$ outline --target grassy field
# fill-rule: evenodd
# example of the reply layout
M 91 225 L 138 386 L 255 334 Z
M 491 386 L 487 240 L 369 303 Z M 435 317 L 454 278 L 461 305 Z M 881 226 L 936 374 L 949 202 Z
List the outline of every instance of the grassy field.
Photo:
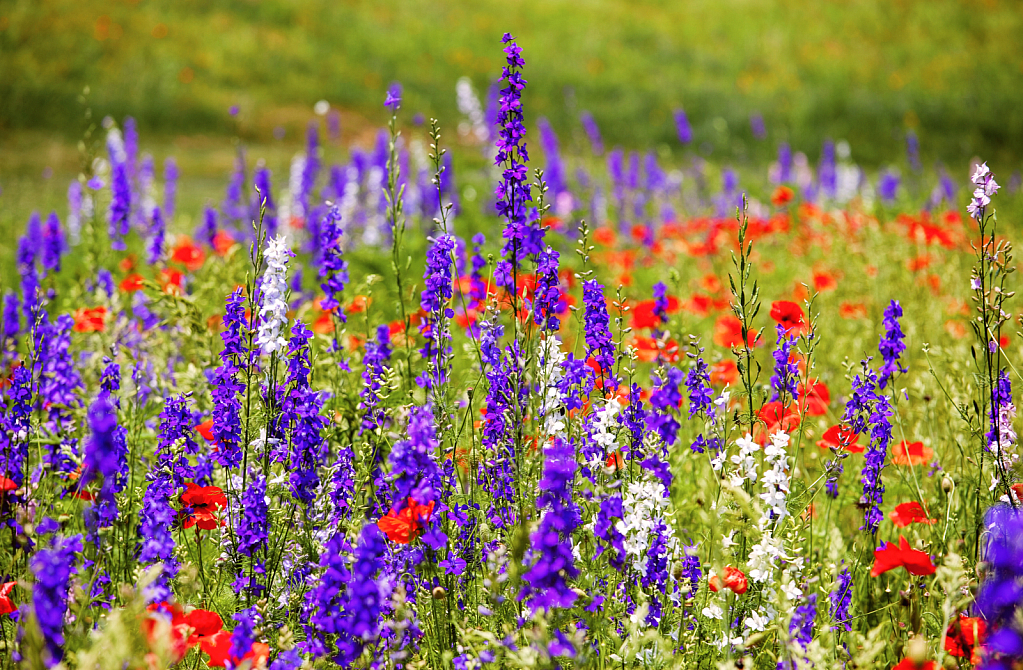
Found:
M 357 130 L 377 115 L 388 82 L 403 82 L 407 107 L 452 123 L 456 115 L 454 81 L 466 74 L 482 93 L 499 73 L 498 38 L 507 30 L 519 37 L 530 69 L 527 124 L 544 113 L 563 137 L 579 140 L 578 111 L 591 110 L 611 144 L 677 147 L 671 110 L 684 105 L 695 127 L 695 146 L 722 159 L 763 158 L 784 138 L 815 157 L 824 137 L 849 139 L 856 159 L 877 165 L 898 154 L 907 128 L 920 134 L 924 158 L 953 161 L 977 154 L 1006 161 L 1018 159 L 1023 126 L 1017 95 L 1023 84 L 1023 65 L 1016 39 L 1023 25 L 1019 2 L 944 0 L 888 2 L 869 0 L 831 4 L 808 0 L 655 2 L 565 1 L 477 2 L 377 0 L 373 2 L 196 1 L 94 2 L 8 0 L 0 10 L 0 129 L 44 129 L 76 141 L 84 126 L 78 96 L 88 84 L 96 115 L 136 116 L 144 133 L 241 132 L 248 140 L 269 141 L 276 126 L 299 134 L 313 102 L 325 98 L 342 110 L 344 130 Z M 754 143 L 747 116 L 757 110 L 766 117 L 769 141 Z M 238 129 L 225 112 L 233 104 L 241 107 Z

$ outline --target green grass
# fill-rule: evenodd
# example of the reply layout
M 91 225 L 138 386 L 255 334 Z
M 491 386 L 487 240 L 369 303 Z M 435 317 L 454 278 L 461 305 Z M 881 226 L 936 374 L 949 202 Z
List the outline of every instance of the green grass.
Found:
M 546 114 L 567 143 L 581 141 L 576 115 L 591 109 L 611 144 L 677 147 L 670 111 L 683 104 L 695 124 L 697 144 L 722 159 L 764 158 L 784 138 L 815 157 L 823 137 L 848 138 L 854 158 L 874 165 L 900 156 L 904 131 L 914 126 L 921 137 L 925 159 L 962 160 L 977 154 L 990 159 L 1019 160 L 1023 128 L 1018 92 L 1023 89 L 1023 64 L 1016 44 L 1023 22 L 1018 2 L 941 0 L 891 2 L 867 0 L 829 4 L 808 0 L 570 1 L 473 2 L 390 0 L 292 3 L 281 0 L 204 3 L 191 0 L 117 3 L 13 0 L 0 10 L 0 127 L 46 129 L 76 140 L 84 126 L 78 96 L 87 84 L 95 114 L 136 115 L 143 133 L 234 132 L 226 110 L 233 103 L 241 106 L 240 131 L 249 140 L 269 140 L 275 125 L 299 133 L 313 103 L 323 97 L 342 109 L 344 129 L 353 132 L 382 120 L 383 90 L 392 79 L 405 84 L 406 110 L 434 115 L 452 127 L 456 118 L 454 84 L 458 76 L 469 75 L 482 93 L 501 70 L 500 34 L 514 32 L 524 49 L 528 85 L 525 100 L 531 130 L 537 114 Z M 771 135 L 769 143 L 754 143 L 746 119 L 753 110 L 764 112 Z

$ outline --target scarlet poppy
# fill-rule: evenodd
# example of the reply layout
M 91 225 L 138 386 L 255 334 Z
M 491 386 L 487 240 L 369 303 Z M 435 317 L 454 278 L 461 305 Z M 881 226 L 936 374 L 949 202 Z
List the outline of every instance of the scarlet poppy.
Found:
M 200 640 L 200 648 L 210 656 L 207 666 L 222 668 L 227 666 L 229 661 L 231 666 L 235 667 L 247 660 L 251 661 L 251 667 L 264 666 L 269 657 L 269 647 L 266 643 L 254 642 L 249 650 L 240 657 L 234 656 L 231 652 L 233 646 L 230 631 L 221 630 L 212 636 Z
M 129 272 L 135 268 L 136 264 L 136 258 L 134 254 L 130 254 L 119 262 L 119 268 L 125 272 Z
M 212 433 L 213 419 L 211 418 L 193 427 L 206 441 L 214 442 L 214 437 Z
M 17 483 L 10 479 L 4 476 L 0 476 L 0 496 L 1 498 L 5 492 L 17 490 L 18 486 Z
M 345 309 L 346 313 L 351 314 L 361 313 L 365 311 L 372 302 L 372 298 L 364 295 L 356 295 L 352 300 L 351 304 Z
M 11 582 L 7 582 L 0 585 L 0 616 L 10 614 L 18 610 L 18 608 L 11 599 L 10 595 L 17 584 L 17 582 L 13 581 Z
M 863 453 L 866 448 L 857 444 L 858 436 L 852 429 L 842 425 L 835 425 L 830 428 L 823 434 L 822 439 L 817 442 L 817 446 L 826 449 L 832 449 L 844 450 L 853 453 Z
M 837 279 L 831 272 L 824 270 L 818 270 L 813 273 L 813 281 L 815 290 L 819 292 L 834 290 L 837 286 Z
M 810 416 L 822 416 L 826 414 L 830 400 L 830 391 L 824 383 L 817 380 L 811 380 L 809 388 L 802 383 L 799 384 L 798 389 L 800 412 Z
M 622 456 L 620 452 L 616 451 L 607 456 L 605 463 L 605 467 L 612 468 L 617 471 L 623 468 L 624 464 Z
M 216 516 L 216 512 L 225 506 L 227 502 L 226 497 L 220 488 L 213 486 L 201 487 L 189 481 L 186 485 L 186 491 L 178 498 L 184 507 L 181 512 L 188 516 L 183 523 L 183 528 L 189 528 L 195 526 L 203 530 L 211 530 L 223 525 L 223 521 Z
M 635 341 L 635 345 L 638 359 L 645 362 L 652 362 L 660 359 L 669 363 L 677 363 L 680 359 L 679 347 L 677 341 L 670 339 L 657 339 L 646 337 L 638 336 Z
M 717 592 L 724 588 L 724 584 L 720 577 L 716 575 L 712 574 L 708 579 L 708 586 L 709 590 L 716 593 Z
M 932 563 L 929 555 L 923 551 L 912 549 L 904 536 L 900 536 L 898 546 L 894 543 L 884 543 L 874 551 L 875 561 L 872 567 L 871 576 L 876 577 L 890 570 L 900 567 L 905 567 L 908 572 L 913 575 L 921 576 L 934 574 L 936 568 Z
M 937 670 L 938 667 L 935 661 L 930 660 L 920 663 L 915 663 L 908 657 L 903 659 L 891 669 L 893 670 Z
M 789 186 L 781 185 L 776 188 L 771 197 L 771 202 L 777 207 L 781 207 L 791 202 L 794 196 L 794 192 Z
M 742 335 L 742 325 L 740 320 L 736 317 L 732 315 L 725 315 L 718 318 L 715 324 L 713 340 L 717 345 L 729 348 L 741 346 L 743 342 Z M 747 341 L 750 346 L 759 346 L 763 341 L 758 339 L 756 331 L 750 330 L 747 334 Z
M 142 289 L 144 280 L 141 275 L 133 273 L 124 278 L 119 284 L 119 288 L 122 292 L 131 293 Z
M 747 576 L 739 569 L 732 567 L 725 567 L 723 581 L 724 585 L 735 593 L 741 595 L 747 592 L 748 586 Z
M 74 312 L 74 331 L 87 333 L 94 332 L 105 332 L 105 321 L 107 310 L 105 306 L 99 306 L 94 308 L 80 308 Z
M 936 519 L 929 519 L 920 502 L 912 501 L 897 505 L 893 511 L 888 515 L 891 520 L 897 527 L 905 527 L 913 523 L 919 523 L 932 524 L 936 523 Z
M 184 276 L 182 272 L 174 268 L 166 268 L 161 271 L 161 285 L 163 292 L 174 295 L 180 294 L 182 288 Z
M 867 317 L 867 309 L 865 304 L 858 303 L 843 302 L 840 306 L 839 313 L 842 318 L 847 319 L 859 319 Z
M 224 257 L 235 243 L 235 242 L 231 235 L 220 229 L 213 238 L 213 247 L 216 254 Z
M 736 362 L 730 359 L 726 359 L 710 365 L 709 376 L 711 384 L 716 385 L 733 385 L 738 384 L 740 378 Z
M 606 226 L 604 227 L 600 227 L 593 231 L 593 239 L 596 243 L 606 247 L 610 247 L 614 246 L 617 237 L 612 228 Z
M 945 637 L 944 648 L 950 655 L 958 657 L 970 657 L 976 652 L 974 648 L 983 644 L 987 636 L 986 623 L 981 617 L 969 617 L 961 613 L 958 620 L 951 623 Z
M 377 522 L 378 527 L 386 534 L 389 539 L 400 544 L 407 544 L 413 541 L 423 532 L 424 526 L 430 519 L 435 504 L 433 500 L 427 505 L 420 505 L 414 499 L 409 497 L 405 506 L 400 511 L 393 508 Z
M 205 254 L 202 249 L 198 246 L 188 237 L 183 237 L 179 243 L 172 250 L 171 261 L 182 264 L 188 271 L 193 272 L 201 268 L 205 260 Z
M 808 328 L 802 308 L 796 303 L 789 301 L 774 301 L 771 306 L 770 317 L 781 325 L 782 325 L 786 333 L 790 337 L 808 332 Z
M 799 424 L 801 419 L 798 413 L 789 406 L 784 406 L 778 401 L 772 401 L 762 406 L 758 416 L 766 427 L 766 435 L 772 435 L 777 432 L 791 433 Z M 763 442 L 765 436 L 761 424 L 757 424 L 758 441 Z
M 922 442 L 909 442 L 904 440 L 899 445 L 894 446 L 892 460 L 895 465 L 918 465 L 928 463 L 933 456 L 933 449 L 924 446 Z
M 637 303 L 631 310 L 631 324 L 632 328 L 637 330 L 642 329 L 655 328 L 661 325 L 661 319 L 655 312 L 655 301 L 651 300 L 647 300 Z

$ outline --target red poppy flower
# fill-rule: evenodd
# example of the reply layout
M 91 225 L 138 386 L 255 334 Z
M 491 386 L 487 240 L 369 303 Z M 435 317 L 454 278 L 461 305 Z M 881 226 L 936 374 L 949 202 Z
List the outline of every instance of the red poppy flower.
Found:
M 10 598 L 11 593 L 17 584 L 17 582 L 13 581 L 1 584 L 0 587 L 0 616 L 10 614 L 18 610 L 18 608 Z
M 764 404 L 758 415 L 760 419 L 766 426 L 766 435 L 772 435 L 777 432 L 791 433 L 799 424 L 802 417 L 790 406 L 783 406 L 778 400 Z M 758 440 L 762 442 L 765 436 L 763 432 L 764 428 L 758 422 L 757 426 Z
M 958 620 L 952 623 L 946 633 L 944 647 L 947 652 L 956 657 L 968 657 L 973 655 L 974 647 L 983 644 L 986 638 L 986 623 L 981 617 L 969 617 L 961 613 Z
M 620 452 L 616 451 L 607 456 L 605 463 L 605 467 L 612 468 L 617 471 L 623 468 L 624 464 L 622 456 Z
M 819 292 L 831 291 L 837 288 L 837 279 L 831 272 L 824 270 L 818 270 L 813 273 L 813 282 L 815 290 Z
M 184 276 L 182 272 L 174 268 L 166 268 L 161 271 L 160 276 L 161 285 L 163 292 L 174 295 L 180 295 Z
M 808 328 L 802 308 L 796 303 L 789 301 L 774 301 L 771 306 L 770 317 L 784 327 L 787 335 L 791 337 L 808 332 Z
M 661 340 L 647 337 L 638 336 L 635 341 L 635 345 L 638 359 L 645 362 L 652 362 L 660 359 L 669 363 L 676 363 L 680 360 L 680 356 L 678 343 L 674 340 L 670 339 Z
M 857 444 L 858 434 L 852 431 L 852 429 L 842 425 L 835 425 L 828 429 L 817 443 L 817 446 L 826 449 L 833 449 L 844 450 L 853 453 L 863 453 L 866 448 Z
M 919 523 L 932 524 L 936 523 L 936 519 L 932 519 L 928 518 L 925 511 L 920 503 L 915 501 L 899 504 L 889 515 L 890 520 L 898 527 L 905 527 L 913 523 Z
M 0 476 L 0 498 L 5 493 L 9 491 L 15 491 L 18 487 L 17 483 L 10 479 L 4 476 Z
M 269 645 L 257 642 L 253 643 L 249 651 L 241 657 L 237 657 L 231 654 L 232 644 L 230 631 L 221 630 L 211 637 L 203 638 L 200 642 L 200 648 L 210 656 L 207 666 L 212 667 L 225 668 L 230 661 L 231 666 L 235 667 L 247 660 L 251 661 L 251 667 L 255 668 L 265 665 L 269 656 Z
M 232 236 L 223 230 L 219 230 L 214 237 L 213 242 L 213 247 L 216 254 L 220 256 L 224 256 L 228 253 L 235 242 Z
M 119 268 L 125 272 L 129 272 L 135 268 L 136 264 L 136 258 L 134 254 L 130 254 L 119 262 Z
M 655 328 L 661 325 L 661 319 L 655 312 L 655 301 L 651 300 L 646 300 L 638 303 L 631 309 L 631 324 L 633 329 L 640 329 Z
M 119 284 L 119 288 L 122 292 L 131 293 L 142 289 L 144 280 L 141 275 L 133 273 L 124 278 Z
M 183 528 L 197 527 L 204 530 L 212 530 L 224 524 L 215 513 L 227 504 L 226 496 L 220 488 L 213 486 L 201 487 L 189 481 L 186 485 L 186 491 L 178 498 L 184 507 L 182 513 L 188 515 L 183 524 Z
M 937 670 L 938 667 L 935 661 L 929 660 L 922 663 L 915 663 L 908 657 L 903 659 L 891 669 L 893 670 Z
M 892 460 L 895 465 L 918 465 L 928 463 L 933 456 L 934 453 L 932 449 L 924 446 L 922 442 L 908 442 L 904 440 L 893 448 L 893 455 Z
M 176 662 L 181 660 L 191 648 L 223 632 L 223 623 L 221 617 L 216 612 L 200 609 L 194 609 L 186 614 L 180 605 L 176 603 L 161 602 L 152 604 L 147 607 L 147 615 L 142 624 L 143 631 L 151 648 L 161 635 L 169 634 L 170 638 L 168 646 L 173 653 Z
M 875 560 L 871 572 L 871 577 L 876 577 L 890 570 L 900 567 L 905 567 L 910 574 L 919 576 L 935 574 L 936 569 L 927 553 L 923 551 L 912 549 L 904 536 L 900 536 L 898 546 L 894 543 L 882 543 L 882 546 L 875 550 Z
M 733 315 L 725 315 L 718 318 L 715 324 L 713 340 L 719 346 L 730 348 L 741 346 L 743 342 L 742 335 L 742 325 L 739 319 Z M 759 346 L 763 342 L 756 339 L 756 331 L 751 330 L 747 334 L 747 339 L 750 346 Z
M 368 307 L 372 302 L 372 298 L 364 295 L 358 295 L 354 296 L 350 305 L 344 310 L 349 314 L 353 314 L 365 312 Z
M 193 272 L 201 268 L 205 260 L 205 254 L 202 249 L 198 246 L 188 237 L 183 237 L 179 243 L 172 250 L 171 261 L 183 264 L 188 271 Z
M 771 202 L 777 207 L 781 207 L 791 202 L 794 196 L 794 191 L 788 186 L 781 185 L 776 188 L 771 197 Z
M 746 593 L 748 586 L 747 576 L 739 569 L 732 567 L 725 567 L 723 581 L 724 585 L 735 593 L 740 595 Z
M 843 302 L 840 306 L 839 313 L 842 318 L 847 319 L 861 319 L 867 317 L 867 308 L 865 304 L 861 303 L 857 303 Z
M 605 226 L 593 230 L 593 239 L 596 243 L 606 247 L 610 247 L 614 246 L 617 236 L 611 227 Z
M 408 544 L 418 537 L 423 531 L 424 524 L 428 522 L 435 504 L 432 500 L 428 505 L 419 505 L 411 496 L 407 501 L 406 506 L 399 511 L 393 508 L 377 522 L 378 527 L 393 541 L 400 544 Z
M 213 419 L 211 418 L 193 427 L 203 438 L 209 442 L 214 442 L 214 437 L 212 433 Z
M 75 321 L 73 329 L 76 332 L 105 332 L 105 319 L 107 312 L 106 306 L 99 306 L 94 308 L 80 308 L 76 310 L 73 316 Z
M 717 592 L 724 588 L 724 584 L 720 577 L 716 575 L 712 574 L 708 579 L 708 586 L 709 590 L 713 592 Z
M 740 378 L 736 362 L 730 359 L 726 359 L 710 365 L 709 374 L 710 381 L 712 385 L 735 385 L 739 383 Z
M 827 409 L 830 402 L 830 392 L 825 384 L 817 380 L 811 380 L 809 389 L 802 383 L 799 384 L 798 389 L 800 412 L 810 416 L 822 416 L 827 414 Z

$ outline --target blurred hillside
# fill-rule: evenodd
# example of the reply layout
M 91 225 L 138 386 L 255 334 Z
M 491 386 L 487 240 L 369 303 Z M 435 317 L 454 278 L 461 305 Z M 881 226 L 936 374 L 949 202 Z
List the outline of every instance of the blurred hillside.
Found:
M 458 118 L 454 87 L 459 76 L 470 76 L 482 99 L 501 68 L 500 34 L 510 30 L 523 46 L 529 83 L 525 98 L 532 133 L 537 115 L 547 115 L 565 143 L 580 139 L 578 112 L 591 110 L 609 144 L 676 146 L 672 108 L 684 106 L 694 126 L 697 150 L 720 157 L 763 159 L 784 139 L 815 157 L 824 137 L 848 139 L 857 161 L 874 164 L 901 157 L 906 130 L 919 134 L 925 160 L 960 161 L 972 155 L 1016 161 L 1023 146 L 1023 56 L 1017 44 L 1023 25 L 1023 2 L 999 0 L 850 0 L 833 4 L 810 0 L 539 0 L 455 2 L 451 0 L 308 0 L 136 1 L 4 0 L 0 12 L 0 128 L 55 131 L 73 141 L 85 127 L 79 95 L 87 84 L 95 115 L 135 116 L 143 133 L 236 133 L 251 141 L 268 141 L 277 128 L 296 138 L 316 101 L 324 98 L 340 109 L 345 133 L 381 121 L 384 89 L 394 79 L 405 85 L 404 110 L 438 116 L 448 127 Z M 767 142 L 754 142 L 748 118 L 752 112 L 762 112 L 769 133 Z M 236 121 L 225 112 L 234 104 L 242 110 Z

